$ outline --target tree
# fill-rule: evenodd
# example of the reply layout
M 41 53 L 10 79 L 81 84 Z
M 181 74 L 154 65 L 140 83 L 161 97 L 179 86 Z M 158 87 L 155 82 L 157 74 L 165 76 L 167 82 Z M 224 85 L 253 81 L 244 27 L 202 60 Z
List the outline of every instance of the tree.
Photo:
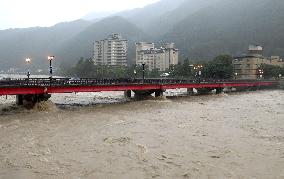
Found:
M 87 59 L 81 58 L 78 62 L 75 67 L 75 75 L 79 77 L 86 77 L 84 78 L 92 77 L 94 72 L 95 67 L 93 62 L 92 59 Z
M 262 64 L 260 68 L 261 69 L 263 70 L 263 74 L 264 78 L 268 79 L 271 78 L 279 78 L 279 75 L 283 76 L 284 74 L 284 67 L 277 66 L 265 64 Z
M 204 66 L 204 70 L 203 70 L 205 78 L 222 79 L 228 79 L 232 78 L 233 74 L 233 70 L 232 57 L 228 55 L 220 55 L 216 57 L 212 60 L 213 61 L 207 62 Z

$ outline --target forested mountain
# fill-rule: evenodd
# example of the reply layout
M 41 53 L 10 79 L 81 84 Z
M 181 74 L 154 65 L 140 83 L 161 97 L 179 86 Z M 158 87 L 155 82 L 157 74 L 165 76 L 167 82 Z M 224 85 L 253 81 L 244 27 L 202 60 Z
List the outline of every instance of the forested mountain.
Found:
M 0 69 L 14 68 L 21 67 L 25 64 L 25 58 L 31 58 L 33 66 L 40 68 L 44 67 L 44 64 L 49 54 L 54 54 L 55 51 L 62 46 L 65 41 L 71 38 L 91 24 L 88 21 L 78 20 L 71 22 L 58 24 L 52 27 L 38 27 L 22 29 L 12 29 L 4 30 L 0 31 L 0 60 L 1 64 Z M 48 62 L 45 63 L 48 64 Z
M 181 21 L 175 24 L 176 25 L 162 37 L 158 38 L 164 41 L 174 41 L 181 50 L 183 55 L 186 56 L 197 59 L 208 59 L 222 53 L 237 55 L 245 52 L 249 44 L 259 44 L 264 46 L 266 56 L 267 55 L 277 55 L 284 56 L 284 36 L 283 32 L 284 28 L 284 1 L 280 0 L 227 0 L 219 0 L 218 3 L 214 3 L 194 13 L 189 15 Z
M 123 37 L 128 39 L 129 43 L 129 62 L 133 61 L 135 51 L 134 44 L 137 41 L 150 41 L 160 44 L 164 42 L 174 42 L 180 50 L 182 60 L 188 57 L 192 59 L 203 60 L 211 59 L 215 56 L 226 53 L 232 55 L 238 55 L 245 53 L 249 44 L 259 44 L 264 46 L 265 51 L 265 55 L 279 55 L 284 57 L 284 0 L 174 0 L 162 0 L 143 8 L 117 13 L 116 16 L 104 18 L 99 21 L 86 21 L 80 20 L 68 23 L 62 23 L 49 28 L 42 28 L 12 29 L 0 31 L 0 70 L 16 66 L 17 67 L 22 66 L 24 62 L 24 58 L 29 57 L 33 59 L 33 65 L 38 68 L 44 66 L 47 54 L 52 54 L 56 56 L 56 64 L 74 65 L 80 57 L 91 58 L 93 54 L 93 41 L 106 38 L 110 33 L 121 33 Z
M 172 2 L 176 2 L 175 7 L 175 8 L 161 14 L 158 14 L 153 18 L 146 23 L 144 27 L 142 27 L 146 32 L 150 33 L 154 36 L 158 36 L 158 39 L 163 35 L 167 33 L 167 32 L 175 27 L 175 25 L 189 16 L 217 2 L 221 0 L 185 0 L 181 1 L 181 0 L 177 2 L 176 1 L 172 1 Z

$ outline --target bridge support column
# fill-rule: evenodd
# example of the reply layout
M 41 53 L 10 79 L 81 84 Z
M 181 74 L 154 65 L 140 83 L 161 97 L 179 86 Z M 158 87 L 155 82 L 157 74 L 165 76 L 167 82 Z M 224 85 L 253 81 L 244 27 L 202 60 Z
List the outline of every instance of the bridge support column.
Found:
M 49 94 L 36 94 L 34 95 L 30 94 L 28 95 L 17 95 L 16 98 L 16 103 L 17 105 L 32 106 L 36 104 L 37 102 L 46 101 L 52 96 Z
M 124 91 L 124 97 L 127 98 L 131 98 L 131 90 L 128 90 Z
M 198 94 L 201 95 L 205 95 L 210 93 L 213 89 L 209 88 L 198 88 L 197 91 Z
M 252 86 L 248 89 L 251 91 L 255 91 L 259 90 L 260 87 L 258 86 Z
M 223 88 L 216 88 L 216 94 L 219 94 L 223 92 Z
M 16 104 L 19 105 L 23 105 L 23 95 L 16 95 Z
M 155 97 L 158 97 L 163 96 L 163 91 L 161 90 L 156 90 L 155 93 Z
M 154 90 L 136 90 L 134 91 L 135 95 L 135 97 L 134 95 L 135 99 L 144 99 L 150 96 L 152 96 L 150 95 L 156 91 Z
M 194 91 L 193 88 L 187 88 L 187 95 L 194 95 Z
M 248 91 L 248 87 L 235 87 L 236 90 L 234 91 L 239 92 Z

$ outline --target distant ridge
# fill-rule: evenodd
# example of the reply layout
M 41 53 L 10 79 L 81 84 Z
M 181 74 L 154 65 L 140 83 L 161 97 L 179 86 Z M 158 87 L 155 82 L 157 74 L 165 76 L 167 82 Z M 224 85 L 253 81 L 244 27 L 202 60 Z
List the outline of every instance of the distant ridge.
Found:
M 192 59 L 201 60 L 207 60 L 211 59 L 215 56 L 226 53 L 234 56 L 245 53 L 249 44 L 261 44 L 264 48 L 265 55 L 279 55 L 284 58 L 284 0 L 180 0 L 163 0 L 147 6 L 143 8 L 117 13 L 113 16 L 93 21 L 79 20 L 67 23 L 61 23 L 52 27 L 44 28 L 38 27 L 22 29 L 9 29 L 0 31 L 0 70 L 15 67 L 22 69 L 25 67 L 24 58 L 29 57 L 33 59 L 33 68 L 46 68 L 46 55 L 51 54 L 56 55 L 55 65 L 59 66 L 60 64 L 73 65 L 80 57 L 91 58 L 93 54 L 93 41 L 104 38 L 111 33 L 120 33 L 129 40 L 129 64 L 134 63 L 134 43 L 137 41 L 145 41 L 154 42 L 159 45 L 165 42 L 174 42 L 180 50 L 182 60 L 188 57 Z

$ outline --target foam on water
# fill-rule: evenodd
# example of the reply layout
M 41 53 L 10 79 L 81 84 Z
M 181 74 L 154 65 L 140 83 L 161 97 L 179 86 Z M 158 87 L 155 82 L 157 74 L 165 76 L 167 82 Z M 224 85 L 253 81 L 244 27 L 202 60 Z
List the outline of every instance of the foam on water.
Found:
M 36 103 L 32 110 L 35 111 L 47 111 L 54 112 L 58 111 L 58 110 L 57 106 L 51 101 L 50 100 L 46 101 L 42 101 L 38 103 Z

